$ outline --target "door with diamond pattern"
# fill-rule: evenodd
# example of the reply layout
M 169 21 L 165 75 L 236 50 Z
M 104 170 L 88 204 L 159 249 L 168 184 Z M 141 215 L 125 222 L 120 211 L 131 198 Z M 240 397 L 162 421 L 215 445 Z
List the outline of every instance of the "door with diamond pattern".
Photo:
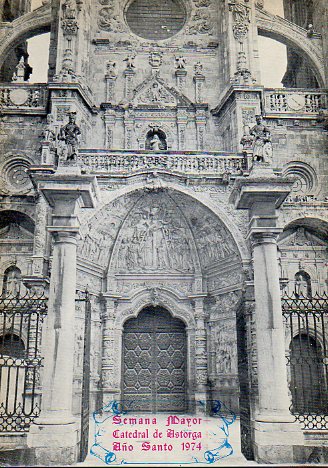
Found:
M 167 311 L 160 307 L 147 307 L 139 313 L 138 317 L 128 320 L 124 326 L 123 339 L 123 400 L 128 411 L 141 412 L 183 412 L 187 410 L 186 397 L 186 379 L 187 345 L 185 326 L 181 320 L 175 318 Z

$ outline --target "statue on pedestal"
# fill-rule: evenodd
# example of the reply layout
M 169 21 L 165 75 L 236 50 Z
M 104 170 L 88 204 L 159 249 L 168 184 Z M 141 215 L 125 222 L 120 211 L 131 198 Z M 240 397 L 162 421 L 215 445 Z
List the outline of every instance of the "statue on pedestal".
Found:
M 256 115 L 256 125 L 250 130 L 250 135 L 254 137 L 253 146 L 253 155 L 254 161 L 267 163 L 271 164 L 272 160 L 272 152 L 271 133 L 268 127 L 263 124 L 261 115 Z
M 77 150 L 79 143 L 79 137 L 81 134 L 80 128 L 77 125 L 75 121 L 76 119 L 76 112 L 69 112 L 69 122 L 64 126 L 60 128 L 58 139 L 64 142 L 65 146 L 64 149 L 64 153 L 66 156 L 66 161 L 75 161 L 77 156 Z

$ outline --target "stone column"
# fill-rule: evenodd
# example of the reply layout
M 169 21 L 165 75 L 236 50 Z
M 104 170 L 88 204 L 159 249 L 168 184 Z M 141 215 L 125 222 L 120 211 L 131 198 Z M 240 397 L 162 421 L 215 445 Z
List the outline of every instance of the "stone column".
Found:
M 196 407 L 196 414 L 206 414 L 208 411 L 208 373 L 207 350 L 207 336 L 205 323 L 204 300 L 205 295 L 198 295 L 193 297 L 195 305 L 196 333 L 195 331 L 195 363 L 196 389 L 195 393 Z
M 115 297 L 106 295 L 104 295 L 105 304 L 105 308 L 102 319 L 103 329 L 103 343 L 102 366 L 101 377 L 103 396 L 103 406 L 107 405 L 109 401 L 120 399 L 120 390 L 116 373 L 115 361 L 119 352 L 117 348 L 117 333 L 115 333 Z
M 105 148 L 108 149 L 112 149 L 113 147 L 114 134 L 115 118 L 115 111 L 111 109 L 107 109 L 104 115 L 105 131 Z
M 135 74 L 135 73 L 134 69 L 127 69 L 124 71 L 125 83 L 125 98 L 129 101 L 131 101 L 132 97 L 133 85 L 133 81 Z
M 75 313 L 76 269 L 76 256 L 77 238 L 79 230 L 78 221 L 75 212 L 79 203 L 87 207 L 93 207 L 95 189 L 92 185 L 93 178 L 89 176 L 70 175 L 70 173 L 45 175 L 40 171 L 36 171 L 31 175 L 38 185 L 38 189 L 42 191 L 53 210 L 52 223 L 48 228 L 53 238 L 53 258 L 49 292 L 48 315 L 46 325 L 42 339 L 42 353 L 44 357 L 44 365 L 42 383 L 42 396 L 41 415 L 31 427 L 27 440 L 28 446 L 34 450 L 36 463 L 44 465 L 71 464 L 75 463 L 77 459 L 78 437 L 78 426 L 72 412 L 73 368 L 75 329 L 74 325 Z
M 184 91 L 184 87 L 186 83 L 186 79 L 187 71 L 184 69 L 180 69 L 180 68 L 176 70 L 175 74 L 177 87 L 180 92 L 182 92 Z
M 188 121 L 188 115 L 186 109 L 184 109 L 178 108 L 177 113 L 177 118 L 178 138 L 178 149 L 180 150 L 184 150 L 185 148 L 185 144 L 186 128 Z
M 134 114 L 132 109 L 129 109 L 125 111 L 124 119 L 125 139 L 125 149 L 131 149 L 133 148 L 134 138 L 134 129 L 135 123 Z
M 233 192 L 232 198 L 236 203 L 237 208 L 249 209 L 249 237 L 252 243 L 253 253 L 255 308 L 255 323 L 257 358 L 258 404 L 255 408 L 252 424 L 254 431 L 254 450 L 256 461 L 263 463 L 285 463 L 294 461 L 293 446 L 302 445 L 303 441 L 303 435 L 300 428 L 289 411 L 290 402 L 288 394 L 284 333 L 279 280 L 279 274 L 276 239 L 281 230 L 277 228 L 277 218 L 276 211 L 289 194 L 292 183 L 291 179 L 275 176 L 271 168 L 264 163 L 254 165 L 249 177 L 237 179 Z
M 196 109 L 196 113 L 195 120 L 196 124 L 197 144 L 197 150 L 201 151 L 204 150 L 204 140 L 206 124 L 206 112 L 204 108 L 200 106 L 198 107 L 197 105 Z
M 199 73 L 194 76 L 193 79 L 195 87 L 195 102 L 198 104 L 203 102 L 202 90 L 205 79 L 205 76 Z

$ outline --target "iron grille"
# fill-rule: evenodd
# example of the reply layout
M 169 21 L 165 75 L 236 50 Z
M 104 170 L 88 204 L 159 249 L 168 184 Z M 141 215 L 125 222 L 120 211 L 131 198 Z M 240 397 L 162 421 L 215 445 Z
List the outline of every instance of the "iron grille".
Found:
M 40 345 L 43 321 L 47 313 L 47 298 L 43 295 L 34 294 L 27 292 L 25 296 L 0 295 L 0 432 L 27 432 L 31 424 L 40 413 L 40 369 L 42 365 L 42 358 L 40 354 Z
M 284 295 L 282 299 L 282 308 L 289 344 L 287 351 L 287 359 L 289 386 L 292 402 L 290 410 L 295 416 L 296 420 L 300 422 L 303 429 L 312 430 L 328 429 L 328 364 L 327 341 L 328 319 L 328 297 L 325 292 L 321 297 L 317 294 L 310 297 L 301 297 L 295 294 L 292 296 Z

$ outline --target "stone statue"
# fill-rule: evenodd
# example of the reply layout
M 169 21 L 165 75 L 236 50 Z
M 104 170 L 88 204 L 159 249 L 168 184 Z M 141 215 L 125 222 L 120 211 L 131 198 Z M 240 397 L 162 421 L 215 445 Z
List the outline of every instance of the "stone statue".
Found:
M 63 11 L 63 15 L 64 19 L 75 19 L 76 17 L 76 10 L 73 4 L 73 0 L 65 0 L 62 6 Z
M 48 114 L 47 117 L 47 124 L 45 129 L 42 133 L 42 139 L 44 142 L 48 142 L 51 143 L 55 141 L 56 137 L 55 133 L 52 129 L 53 121 L 54 120 L 52 114 Z
M 118 74 L 118 72 L 116 66 L 116 62 L 110 60 L 107 64 L 106 67 L 106 77 L 113 79 L 116 79 Z
M 203 65 L 198 61 L 194 66 L 195 75 L 202 75 L 203 71 Z
M 124 59 L 124 62 L 126 62 L 126 68 L 130 70 L 134 69 L 135 67 L 134 63 L 135 57 L 135 55 L 130 55 Z
M 244 151 L 251 150 L 253 146 L 254 138 L 254 136 L 250 134 L 250 129 L 248 125 L 245 125 L 244 128 L 244 133 L 242 138 L 241 139 L 240 143 L 242 146 Z
M 254 137 L 253 148 L 253 156 L 255 161 L 262 162 L 271 163 L 272 152 L 271 133 L 269 129 L 263 124 L 261 115 L 256 115 L 256 125 L 250 130 L 250 135 Z
M 176 66 L 177 69 L 185 69 L 186 61 L 186 60 L 183 56 L 179 56 L 175 58 Z
M 58 139 L 64 142 L 66 146 L 66 161 L 74 161 L 77 156 L 77 149 L 79 142 L 79 137 L 81 134 L 80 128 L 76 124 L 75 120 L 76 120 L 76 112 L 69 112 L 69 122 L 64 126 L 60 128 Z
M 160 146 L 160 139 L 157 133 L 155 133 L 150 141 L 151 150 L 153 151 L 157 151 L 161 149 Z
M 309 286 L 308 282 L 305 277 L 301 272 L 300 272 L 295 275 L 295 295 L 298 297 L 303 298 L 307 298 L 309 295 Z
M 13 269 L 13 270 L 9 272 L 6 279 L 5 292 L 9 295 L 16 296 L 20 293 L 21 281 L 20 273 L 18 269 Z

